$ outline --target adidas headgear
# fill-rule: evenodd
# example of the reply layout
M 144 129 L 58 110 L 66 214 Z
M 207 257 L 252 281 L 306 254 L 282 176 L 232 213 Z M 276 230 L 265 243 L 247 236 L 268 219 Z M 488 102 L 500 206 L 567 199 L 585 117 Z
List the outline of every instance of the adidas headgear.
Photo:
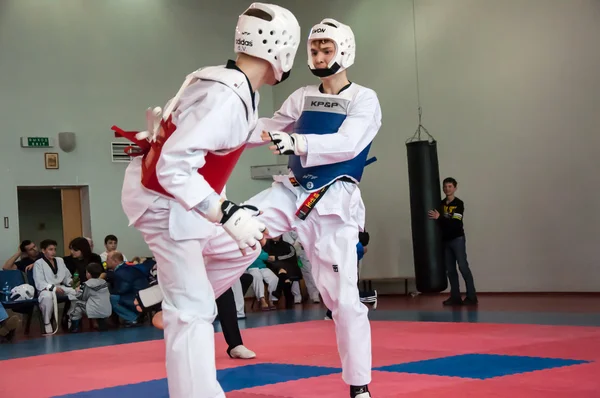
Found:
M 275 78 L 279 83 L 289 76 L 301 38 L 301 30 L 298 21 L 290 11 L 280 6 L 262 3 L 254 3 L 239 17 L 235 34 L 235 52 L 247 54 L 267 61 L 272 65 Z

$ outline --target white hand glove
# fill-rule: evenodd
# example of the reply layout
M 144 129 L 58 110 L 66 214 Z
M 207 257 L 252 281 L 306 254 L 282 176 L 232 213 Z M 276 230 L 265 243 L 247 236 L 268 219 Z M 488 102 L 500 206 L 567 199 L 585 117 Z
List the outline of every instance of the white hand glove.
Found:
M 283 132 L 274 131 L 268 133 L 273 143 L 277 148 L 279 154 L 284 155 L 294 155 L 301 156 L 307 154 L 307 143 L 306 138 L 302 135 L 294 133 L 295 134 L 290 134 Z
M 221 224 L 226 231 L 237 243 L 242 252 L 247 248 L 254 248 L 264 237 L 264 233 L 267 227 L 255 217 L 259 214 L 258 209 L 252 206 L 239 206 L 230 201 L 225 200 L 222 205 L 221 209 L 223 216 L 221 220 Z
M 136 134 L 136 138 L 140 140 L 145 139 L 150 139 L 151 141 L 155 141 L 157 136 L 158 136 L 160 127 L 161 127 L 160 123 L 163 115 L 161 107 L 157 107 L 153 108 L 148 108 L 146 112 L 146 118 L 147 130 L 140 132 Z

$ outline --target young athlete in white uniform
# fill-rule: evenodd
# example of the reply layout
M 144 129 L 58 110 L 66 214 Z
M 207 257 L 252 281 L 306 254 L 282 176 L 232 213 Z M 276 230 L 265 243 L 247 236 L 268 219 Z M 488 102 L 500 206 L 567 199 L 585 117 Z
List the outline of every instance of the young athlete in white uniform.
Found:
M 357 285 L 357 246 L 359 230 L 363 230 L 365 222 L 365 211 L 358 184 L 361 179 L 370 146 L 381 125 L 381 109 L 376 93 L 372 90 L 349 81 L 345 70 L 354 63 L 355 55 L 355 42 L 352 29 L 332 19 L 325 19 L 312 28 L 308 42 L 308 63 L 312 72 L 322 80 L 320 85 L 303 87 L 294 92 L 271 119 L 260 119 L 251 139 L 252 144 L 274 143 L 271 147 L 275 154 L 288 155 L 291 174 L 287 176 L 275 176 L 275 182 L 271 188 L 255 196 L 246 203 L 257 207 L 264 213 L 258 217 L 268 228 L 270 236 L 277 236 L 295 229 L 312 266 L 312 273 L 325 304 L 332 311 L 343 370 L 342 379 L 349 385 L 352 398 L 369 398 L 368 385 L 371 380 L 371 334 L 367 308 L 360 301 Z
M 235 31 L 235 48 L 238 58 L 222 66 L 204 68 L 190 74 L 177 94 L 163 109 L 157 108 L 147 112 L 148 131 L 136 134 L 113 127 L 117 134 L 130 139 L 138 145 L 136 156 L 127 168 L 122 193 L 122 205 L 130 223 L 140 231 L 157 261 L 159 286 L 162 302 L 169 396 L 173 398 L 216 398 L 225 396 L 216 376 L 213 322 L 217 313 L 215 298 L 231 287 L 258 254 L 264 241 L 265 225 L 256 218 L 256 209 L 236 205 L 224 198 L 224 186 L 257 122 L 258 90 L 264 84 L 273 85 L 286 79 L 291 69 L 300 40 L 300 27 L 292 13 L 282 7 L 254 2 L 239 19 Z

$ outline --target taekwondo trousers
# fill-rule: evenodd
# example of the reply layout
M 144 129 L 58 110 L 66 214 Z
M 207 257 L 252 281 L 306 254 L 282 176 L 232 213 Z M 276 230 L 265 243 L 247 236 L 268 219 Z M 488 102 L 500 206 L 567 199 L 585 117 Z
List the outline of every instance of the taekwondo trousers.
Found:
M 39 307 L 42 314 L 43 320 L 45 325 L 51 324 L 51 320 L 54 315 L 54 306 L 53 297 L 51 292 L 47 290 L 39 291 L 38 297 Z M 75 289 L 65 286 L 61 285 L 57 287 L 59 287 L 64 291 L 64 295 L 68 297 L 70 301 L 75 301 L 77 298 Z M 55 321 L 58 325 L 60 323 L 60 319 L 55 319 Z M 57 299 L 63 295 L 57 294 Z
M 214 233 L 200 239 L 174 240 L 170 228 L 170 207 L 174 205 L 169 199 L 159 198 L 150 205 L 146 211 L 133 225 L 141 232 L 156 260 L 159 285 L 163 295 L 162 305 L 166 351 L 166 366 L 169 392 L 170 398 L 221 398 L 225 396 L 216 376 L 214 332 L 213 323 L 217 314 L 216 300 L 238 280 L 247 268 L 260 254 L 260 247 L 246 250 L 246 256 L 242 256 L 236 242 L 221 228 L 208 224 L 208 228 L 214 229 Z
M 364 223 L 364 208 L 358 187 L 353 183 L 337 181 L 333 184 L 305 220 L 301 220 L 294 214 L 309 194 L 301 188 L 292 186 L 287 176 L 275 176 L 275 182 L 272 187 L 258 194 L 244 203 L 256 206 L 263 214 L 257 217 L 267 226 L 271 238 L 296 229 L 300 243 L 305 248 L 313 248 L 305 251 L 312 267 L 311 271 L 318 289 L 326 306 L 332 310 L 338 349 L 342 364 L 342 378 L 349 385 L 361 386 L 371 383 L 371 333 L 367 307 L 361 303 L 357 286 L 357 246 L 359 229 Z

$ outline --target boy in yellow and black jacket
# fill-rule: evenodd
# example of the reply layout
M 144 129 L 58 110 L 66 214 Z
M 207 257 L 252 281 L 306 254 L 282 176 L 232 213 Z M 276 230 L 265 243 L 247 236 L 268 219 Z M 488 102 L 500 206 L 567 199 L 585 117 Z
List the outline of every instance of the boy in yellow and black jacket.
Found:
M 444 301 L 444 305 L 474 305 L 478 303 L 473 276 L 467 260 L 466 245 L 466 239 L 463 222 L 463 218 L 465 206 L 463 201 L 455 196 L 455 192 L 457 188 L 457 182 L 454 178 L 450 177 L 443 180 L 443 190 L 446 196 L 442 201 L 438 210 L 433 210 L 429 211 L 430 218 L 435 219 L 441 229 L 444 248 L 444 257 L 447 274 L 451 289 L 451 293 L 450 298 Z M 465 281 L 466 289 L 466 297 L 464 301 L 461 298 L 459 280 L 456 266 L 457 262 L 460 271 Z

